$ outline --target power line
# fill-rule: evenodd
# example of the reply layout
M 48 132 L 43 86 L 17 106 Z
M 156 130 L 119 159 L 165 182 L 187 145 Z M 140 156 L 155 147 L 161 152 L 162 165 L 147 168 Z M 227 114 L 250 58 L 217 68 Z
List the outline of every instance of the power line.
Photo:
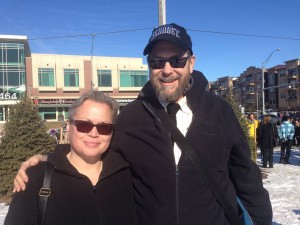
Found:
M 296 41 L 300 41 L 300 38 L 285 37 L 277 36 L 262 35 L 252 34 L 235 33 L 225 32 L 213 31 L 205 30 L 189 29 L 188 30 L 197 32 L 210 33 L 226 35 L 244 36 L 251 37 L 266 38 L 275 39 L 292 40 Z
M 239 36 L 252 37 L 263 38 L 276 39 L 287 40 L 300 41 L 300 38 L 287 37 L 279 36 L 262 35 L 254 34 L 237 33 L 229 32 L 212 31 L 208 30 L 192 29 L 187 29 L 187 30 L 195 32 L 210 33 L 215 34 L 228 35 Z M 63 36 L 44 37 L 36 38 L 30 38 L 27 40 L 36 40 L 55 39 L 67 38 L 82 37 L 87 36 L 104 35 L 120 33 L 134 32 L 138 31 L 145 30 L 153 29 L 153 27 L 149 27 L 147 28 L 143 28 L 131 29 L 115 31 L 103 32 L 92 33 L 86 34 L 69 35 Z
M 53 39 L 68 38 L 79 37 L 88 36 L 103 35 L 119 33 L 123 33 L 132 32 L 138 31 L 145 30 L 153 29 L 153 27 L 149 28 L 144 28 L 130 29 L 117 31 L 103 32 L 94 33 L 86 34 L 71 35 L 63 36 L 46 37 L 34 38 L 30 38 L 27 40 L 38 40 Z

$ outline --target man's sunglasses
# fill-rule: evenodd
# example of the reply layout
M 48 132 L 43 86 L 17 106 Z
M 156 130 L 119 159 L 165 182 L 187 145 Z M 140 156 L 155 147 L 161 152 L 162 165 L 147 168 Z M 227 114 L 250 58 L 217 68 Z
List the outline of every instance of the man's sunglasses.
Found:
M 187 57 L 173 58 L 167 58 L 169 59 L 161 58 L 154 58 L 148 57 L 147 60 L 149 67 L 153 69 L 160 69 L 164 68 L 166 62 L 169 62 L 171 66 L 171 67 L 176 68 L 184 68 L 188 59 L 191 57 L 189 56 L 185 56 Z
M 108 135 L 112 133 L 113 129 L 113 124 L 102 122 L 103 123 L 94 124 L 89 121 L 80 120 L 76 120 L 70 119 L 69 121 L 75 125 L 77 129 L 78 132 L 85 133 L 89 133 L 95 126 L 99 134 L 104 135 Z

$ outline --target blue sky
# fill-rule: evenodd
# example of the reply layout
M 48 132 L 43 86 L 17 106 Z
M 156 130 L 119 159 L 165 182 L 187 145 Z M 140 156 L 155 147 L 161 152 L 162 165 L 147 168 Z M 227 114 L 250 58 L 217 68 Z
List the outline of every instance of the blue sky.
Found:
M 250 66 L 261 67 L 262 63 L 274 49 L 280 48 L 280 52 L 275 52 L 266 66 L 271 67 L 291 59 L 300 58 L 300 0 L 254 0 L 250 1 L 238 0 L 217 0 L 213 1 L 193 0 L 166 0 L 166 17 L 167 23 L 174 22 L 185 27 L 192 38 L 194 53 L 197 59 L 195 69 L 200 70 L 205 74 L 209 81 L 213 81 L 220 77 L 227 76 L 238 76 Z M 2 0 L 0 10 L 0 34 L 13 35 L 24 35 L 28 37 L 32 53 L 42 53 L 80 55 L 91 55 L 92 45 L 92 34 L 96 34 L 94 41 L 93 55 L 105 56 L 136 57 L 143 57 L 145 64 L 146 61 L 142 54 L 144 48 L 148 41 L 152 28 L 158 26 L 158 0 L 103 0 L 99 1 L 91 0 L 80 1 L 60 0 L 32 0 L 28 1 L 20 0 Z M 263 38 L 258 36 L 280 37 L 282 38 Z

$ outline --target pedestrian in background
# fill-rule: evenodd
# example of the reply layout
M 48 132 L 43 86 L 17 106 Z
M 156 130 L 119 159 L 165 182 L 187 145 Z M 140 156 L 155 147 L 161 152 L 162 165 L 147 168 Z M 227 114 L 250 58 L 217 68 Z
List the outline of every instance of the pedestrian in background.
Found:
M 269 116 L 265 116 L 259 127 L 259 133 L 258 135 L 260 139 L 260 147 L 262 151 L 263 157 L 263 167 L 266 168 L 269 161 L 269 168 L 273 168 L 273 150 L 276 138 L 277 138 L 277 133 L 275 125 L 274 126 L 271 122 L 271 117 Z
M 288 164 L 290 164 L 289 160 L 291 152 L 291 149 L 293 141 L 295 130 L 294 126 L 291 121 L 292 121 L 293 118 L 294 117 L 285 115 L 282 119 L 282 123 L 279 128 L 278 130 L 278 134 L 280 139 L 281 145 L 281 152 L 280 159 L 279 163 Z
M 248 116 L 247 122 L 249 134 L 249 138 L 251 138 L 255 144 L 255 152 L 257 152 L 257 147 L 260 146 L 260 141 L 258 133 L 259 125 L 259 121 L 255 119 L 255 115 L 254 113 L 250 113 Z M 261 148 L 260 150 L 261 158 L 263 158 L 263 153 Z
M 295 133 L 294 137 L 295 135 L 294 141 L 295 139 L 295 144 L 298 148 L 300 145 L 300 119 L 298 118 L 296 118 L 295 121 L 295 127 L 294 125 L 295 129 Z

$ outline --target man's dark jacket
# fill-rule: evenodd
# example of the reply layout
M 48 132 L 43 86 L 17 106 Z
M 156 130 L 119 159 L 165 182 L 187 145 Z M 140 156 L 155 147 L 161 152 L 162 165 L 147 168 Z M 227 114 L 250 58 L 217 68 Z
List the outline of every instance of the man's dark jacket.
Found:
M 138 209 L 139 225 L 226 225 L 230 224 L 224 213 L 223 209 L 216 200 L 214 195 L 208 186 L 207 180 L 196 170 L 186 157 L 182 154 L 177 167 L 175 163 L 173 149 L 170 135 L 157 118 L 144 106 L 143 101 L 153 104 L 155 100 L 155 93 L 149 81 L 143 88 L 138 99 L 127 105 L 121 112 L 118 119 L 112 149 L 120 152 L 129 163 L 134 180 L 135 198 Z M 225 100 L 206 91 L 207 79 L 199 72 L 193 72 L 190 87 L 186 94 L 187 102 L 193 113 L 192 122 L 187 132 L 186 137 L 189 142 L 198 153 L 204 162 L 209 174 L 237 212 L 236 194 L 241 198 L 253 219 L 255 224 L 266 225 L 272 224 L 272 211 L 268 193 L 263 187 L 260 169 L 250 160 L 250 151 L 245 137 L 238 121 L 231 107 Z
M 51 188 L 51 194 L 48 201 L 44 224 L 45 225 L 133 225 L 137 224 L 136 209 L 133 196 L 131 177 L 128 165 L 120 155 L 112 151 L 108 150 L 103 158 L 103 168 L 98 182 L 94 187 L 88 178 L 77 171 L 67 159 L 66 155 L 70 150 L 70 145 L 58 145 L 53 154 L 48 157 L 48 162 L 54 166 L 55 170 L 52 177 Z M 26 187 L 26 190 L 15 194 L 11 204 L 4 225 L 36 225 L 38 210 L 38 194 L 42 185 L 45 168 L 45 163 L 41 163 L 28 169 L 29 181 Z

